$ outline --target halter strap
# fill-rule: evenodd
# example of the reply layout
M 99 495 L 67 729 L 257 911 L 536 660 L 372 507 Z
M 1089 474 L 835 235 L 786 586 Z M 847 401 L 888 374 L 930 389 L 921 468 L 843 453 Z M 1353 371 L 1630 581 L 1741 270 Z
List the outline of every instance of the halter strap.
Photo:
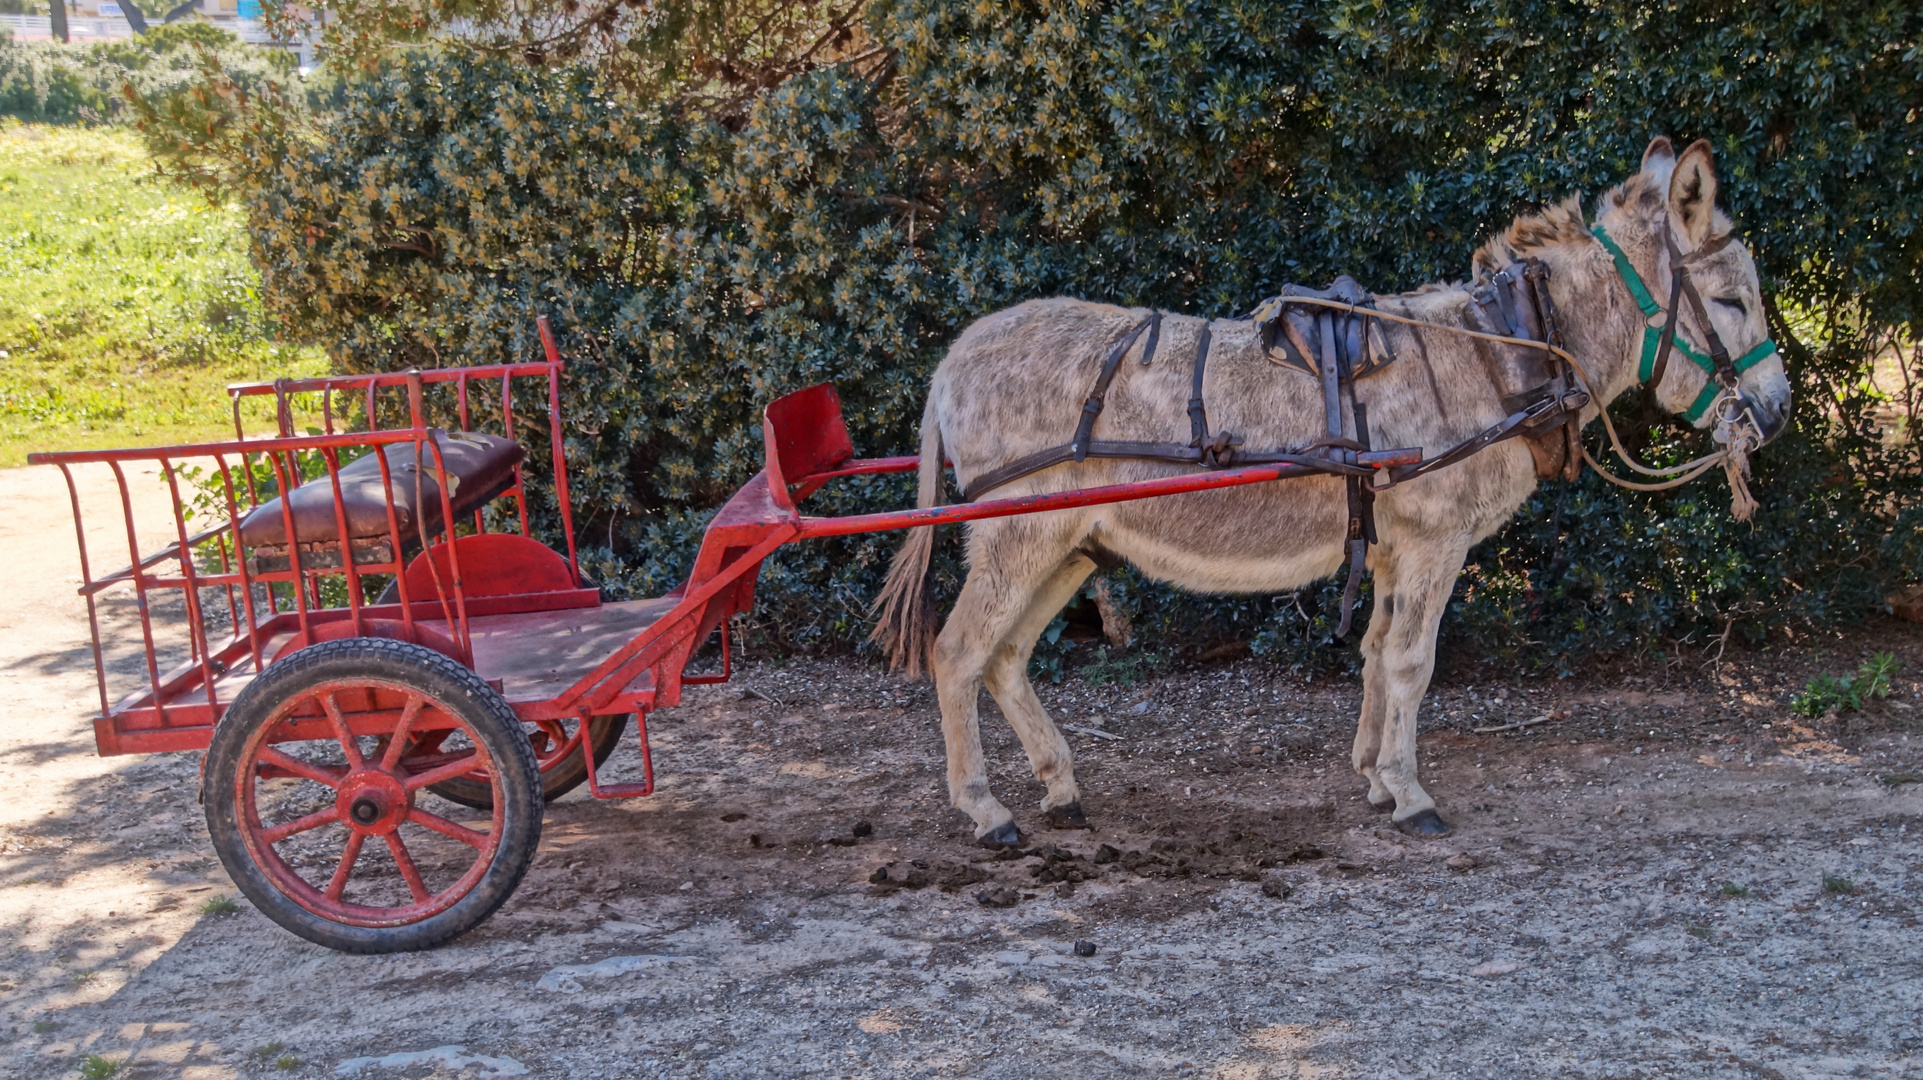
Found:
M 1623 250 L 1599 222 L 1591 231 L 1610 255 L 1620 277 L 1646 319 L 1639 366 L 1638 382 L 1649 382 L 1654 375 L 1664 329 L 1650 324 L 1650 320 L 1661 314 L 1666 328 L 1675 323 L 1677 313 L 1665 310 L 1650 292 Z M 1691 347 L 1679 333 L 1671 332 L 1672 347 L 1711 377 L 1702 391 L 1682 414 L 1686 421 L 1694 423 L 1703 416 L 1725 388 L 1715 360 Z M 1776 353 L 1778 348 L 1771 339 L 1766 338 L 1753 348 L 1731 361 L 1733 376 L 1737 376 Z M 1729 241 L 1727 233 L 1715 247 L 1719 248 Z M 1679 265 L 1671 272 L 1678 275 L 1686 273 Z M 1707 322 L 1706 311 L 1701 317 Z

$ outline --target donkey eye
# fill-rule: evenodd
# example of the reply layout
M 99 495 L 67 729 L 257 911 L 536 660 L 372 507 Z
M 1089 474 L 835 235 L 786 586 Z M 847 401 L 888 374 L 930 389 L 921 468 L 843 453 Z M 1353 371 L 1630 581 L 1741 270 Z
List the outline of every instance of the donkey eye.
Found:
M 1740 315 L 1746 313 L 1746 305 L 1742 299 L 1731 297 L 1713 297 L 1712 302 L 1732 309 Z

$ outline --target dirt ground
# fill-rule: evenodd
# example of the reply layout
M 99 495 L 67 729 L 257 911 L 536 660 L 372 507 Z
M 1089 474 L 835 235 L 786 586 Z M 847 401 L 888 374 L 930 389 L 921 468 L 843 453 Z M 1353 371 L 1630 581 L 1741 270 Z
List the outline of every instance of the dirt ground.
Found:
M 1923 632 L 1885 621 L 1843 639 L 1554 680 L 1478 685 L 1459 675 L 1433 693 L 1422 732 L 1424 779 L 1457 833 L 1439 842 L 1405 838 L 1368 806 L 1345 760 L 1360 688 L 1349 678 L 1306 682 L 1253 661 L 1185 669 L 1132 685 L 1044 685 L 1042 698 L 1072 732 L 1092 832 L 1045 831 L 1020 749 L 990 704 L 983 724 L 996 784 L 1036 846 L 1010 859 L 983 853 L 943 797 L 941 745 L 932 693 L 852 661 L 757 664 L 651 719 L 660 790 L 652 799 L 598 804 L 579 791 L 550 808 L 541 854 L 517 895 L 477 932 L 427 954 L 340 956 L 291 937 L 241 902 L 225 914 L 212 899 L 236 896 L 211 851 L 196 798 L 196 755 L 97 759 L 88 720 L 97 703 L 65 494 L 51 470 L 0 471 L 0 560 L 12 578 L 0 611 L 0 936 L 0 1073 L 8 1077 L 289 1078 L 994 1077 L 1894 1077 L 1923 1075 Z M 1842 673 L 1881 649 L 1903 660 L 1892 698 L 1863 714 L 1805 722 L 1787 702 L 1814 673 Z M 165 515 L 157 482 L 134 477 L 138 517 Z M 125 667 L 132 611 L 123 603 L 105 612 Z M 1496 735 L 1472 729 L 1543 716 L 1549 722 Z

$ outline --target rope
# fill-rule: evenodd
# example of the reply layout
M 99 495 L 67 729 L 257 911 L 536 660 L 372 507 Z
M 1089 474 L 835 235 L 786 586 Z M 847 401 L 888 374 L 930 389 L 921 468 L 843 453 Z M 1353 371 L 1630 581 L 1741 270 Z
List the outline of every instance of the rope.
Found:
M 1748 489 L 1748 453 L 1762 444 L 1760 436 L 1744 410 L 1729 408 L 1736 400 L 1726 389 L 1711 406 L 1721 411 L 1716 433 L 1724 438 L 1723 448 L 1705 456 L 1671 467 L 1648 467 L 1637 461 L 1622 445 L 1604 401 L 1595 389 L 1597 385 L 1574 354 L 1546 342 L 1491 333 L 1417 319 L 1351 303 L 1314 297 L 1291 296 L 1286 303 L 1320 306 L 1396 323 L 1548 352 L 1571 366 L 1596 404 L 1612 451 L 1623 463 L 1641 475 L 1664 478 L 1661 482 L 1643 483 L 1623 479 L 1606 470 L 1579 439 L 1579 447 L 1586 463 L 1606 481 L 1629 490 L 1662 492 L 1691 482 L 1718 465 L 1724 468 L 1732 496 L 1731 514 L 1739 521 L 1748 521 L 1758 505 Z M 1264 351 L 1265 359 L 1275 366 L 1285 366 Z

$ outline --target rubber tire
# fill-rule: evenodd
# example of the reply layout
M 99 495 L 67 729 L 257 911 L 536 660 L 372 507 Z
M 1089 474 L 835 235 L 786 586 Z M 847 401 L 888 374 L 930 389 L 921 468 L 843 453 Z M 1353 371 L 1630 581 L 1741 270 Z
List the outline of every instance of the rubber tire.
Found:
M 271 666 L 242 690 L 216 727 L 206 755 L 204 779 L 207 827 L 220 860 L 237 887 L 262 913 L 297 936 L 337 951 L 358 954 L 380 954 L 428 949 L 451 940 L 484 921 L 512 895 L 537 852 L 542 826 L 539 774 L 532 748 L 508 702 L 473 671 L 432 649 L 392 639 L 345 638 L 306 647 Z M 313 913 L 282 893 L 252 859 L 241 836 L 234 794 L 241 756 L 249 739 L 284 700 L 322 682 L 355 678 L 376 678 L 420 689 L 458 712 L 484 744 L 503 773 L 501 780 L 510 804 L 503 808 L 502 838 L 491 865 L 469 893 L 446 910 L 412 925 L 384 928 L 346 926 Z
M 568 755 L 540 772 L 544 801 L 551 802 L 584 783 L 588 777 L 581 745 Z M 609 759 L 627 728 L 629 718 L 627 714 L 596 716 L 590 720 L 589 736 L 594 749 L 597 771 Z M 429 790 L 451 801 L 476 809 L 492 809 L 491 785 L 465 777 L 457 778 L 430 786 Z

